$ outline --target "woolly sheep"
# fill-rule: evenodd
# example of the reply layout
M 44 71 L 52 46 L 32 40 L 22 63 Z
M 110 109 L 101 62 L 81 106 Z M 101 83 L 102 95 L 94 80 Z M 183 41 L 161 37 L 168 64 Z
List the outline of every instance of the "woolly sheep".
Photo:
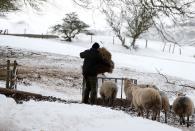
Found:
M 113 105 L 113 102 L 116 97 L 118 89 L 116 84 L 111 81 L 105 81 L 100 88 L 100 94 L 103 100 L 103 102 L 105 105 L 109 105 L 109 106 Z
M 154 85 L 144 84 L 140 84 L 142 85 L 138 85 L 139 87 L 144 88 L 152 88 L 158 91 L 160 95 L 161 99 L 161 109 L 163 113 L 164 111 L 165 117 L 165 123 L 167 123 L 167 112 L 169 111 L 170 107 L 169 100 L 167 96 L 164 92 L 159 90 L 159 88 Z
M 152 116 L 152 120 L 156 120 L 157 115 L 160 116 L 161 103 L 161 99 L 160 95 L 158 91 L 152 88 L 141 88 L 138 86 L 132 86 L 132 94 L 133 98 L 132 100 L 134 107 L 135 105 L 136 110 L 138 110 L 138 116 L 140 116 L 140 114 L 143 118 L 143 110 L 145 110 L 147 114 L 147 119 L 149 116 L 149 112 L 151 109 L 153 114 Z M 160 120 L 160 119 L 161 118 L 157 119 Z
M 167 123 L 167 112 L 169 111 L 170 107 L 170 105 L 169 100 L 167 96 L 163 91 L 159 91 L 161 98 L 161 105 L 162 103 L 161 110 L 164 112 L 165 116 L 165 123 Z
M 134 84 L 133 85 L 133 81 L 134 80 L 125 78 L 124 81 L 124 92 L 126 96 L 126 98 L 131 104 L 132 100 L 132 88 L 131 88 Z
M 174 101 L 172 106 L 173 110 L 177 116 L 178 115 L 180 118 L 180 125 L 185 124 L 185 118 L 183 117 L 187 117 L 187 127 L 189 127 L 189 117 L 192 116 L 193 112 L 194 114 L 194 105 L 192 101 L 189 97 L 185 96 L 178 96 Z
M 158 87 L 155 86 L 157 85 L 149 84 L 138 84 L 140 85 L 136 85 L 137 86 L 141 88 L 152 88 L 158 91 L 160 95 L 161 99 L 161 110 L 164 112 L 165 116 L 165 123 L 167 123 L 167 112 L 169 111 L 170 107 L 169 100 L 165 93 L 161 91 L 160 91 Z M 129 100 L 131 103 L 132 99 L 132 87 L 135 86 L 135 85 L 134 83 L 133 85 L 133 81 L 134 80 L 130 79 L 125 78 L 124 85 L 124 90 L 127 100 Z
M 164 92 L 159 90 L 159 88 L 154 85 L 147 85 L 143 84 L 138 86 L 141 86 L 139 87 L 146 88 L 152 88 L 158 91 L 160 95 L 161 99 L 161 109 L 163 113 L 164 111 L 165 117 L 165 123 L 167 123 L 167 112 L 169 111 L 170 107 L 169 100 L 167 96 Z
M 132 100 L 132 87 L 133 85 L 134 87 L 135 85 L 133 82 L 133 79 L 131 79 L 125 78 L 124 81 L 124 92 L 126 96 L 126 98 L 131 104 Z M 136 86 L 139 86 L 141 88 L 153 88 L 159 91 L 159 90 L 155 85 L 143 84 L 138 84 L 140 85 L 136 85 Z

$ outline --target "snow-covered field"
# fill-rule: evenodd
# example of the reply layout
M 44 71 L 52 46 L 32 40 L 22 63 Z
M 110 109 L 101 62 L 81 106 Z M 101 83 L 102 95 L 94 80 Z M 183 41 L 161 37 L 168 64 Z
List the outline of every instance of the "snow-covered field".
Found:
M 88 37 L 82 35 L 72 43 L 68 43 L 57 40 L 50 40 L 29 38 L 9 36 L 0 36 L 1 60 L 5 62 L 8 58 L 12 60 L 16 59 L 21 67 L 19 65 L 19 69 L 29 69 L 32 74 L 24 73 L 22 77 L 24 77 L 23 82 L 18 83 L 18 89 L 62 98 L 68 100 L 81 100 L 81 89 L 82 80 L 81 69 L 82 61 L 79 57 L 79 52 L 91 47 Z M 62 131 L 67 130 L 71 131 L 78 130 L 147 130 L 157 130 L 161 131 L 168 130 L 172 131 L 177 129 L 164 124 L 144 119 L 131 116 L 121 111 L 113 111 L 113 110 L 97 106 L 93 106 L 82 104 L 66 104 L 50 102 L 37 102 L 33 101 L 25 102 L 22 104 L 17 104 L 11 99 L 1 95 L 0 122 L 0 130 L 10 131 L 26 130 L 35 130 L 33 131 L 41 130 L 45 131 L 54 130 L 58 130 Z M 126 77 L 138 79 L 138 83 L 152 83 L 157 85 L 162 90 L 166 91 L 170 99 L 171 103 L 175 97 L 175 91 L 180 91 L 185 93 L 195 101 L 195 91 L 190 88 L 179 86 L 181 84 L 187 84 L 191 86 L 195 86 L 194 72 L 195 70 L 195 59 L 193 57 L 195 49 L 192 47 L 182 47 L 182 55 L 169 53 L 168 50 L 162 51 L 163 44 L 155 41 L 149 41 L 148 48 L 144 48 L 145 44 L 144 40 L 138 40 L 139 49 L 136 51 L 130 51 L 117 44 L 112 45 L 112 39 L 108 36 L 96 36 L 93 41 L 102 41 L 101 47 L 102 46 L 106 47 L 112 54 L 116 66 L 112 74 L 105 74 L 106 76 L 117 77 Z M 158 74 L 157 70 L 166 75 L 170 81 L 175 82 L 175 85 L 171 85 L 166 82 L 165 78 Z M 194 130 L 193 126 L 188 129 L 184 127 L 176 126 L 184 130 Z M 10 55 L 10 51 L 14 55 L 14 51 L 19 53 L 19 56 Z M 0 81 L 0 85 L 4 86 L 5 82 Z M 4 54 L 8 54 L 8 57 L 3 57 Z M 36 75 L 40 75 L 40 78 Z
M 5 96 L 0 95 L 0 107 L 1 105 L 0 111 L 1 115 L 0 116 L 0 130 L 3 131 L 62 131 L 104 131 L 109 130 L 116 131 L 121 130 L 125 131 L 132 130 L 140 131 L 144 130 L 157 131 L 155 130 L 162 131 L 179 131 L 179 129 L 174 128 L 167 125 L 152 121 L 140 118 L 132 117 L 128 115 L 121 111 L 113 111 L 113 110 L 97 106 L 93 106 L 82 104 L 65 104 L 46 102 L 38 102 L 32 101 L 26 102 L 22 104 L 17 105 L 12 99 L 5 98 Z
M 93 41 L 91 44 L 91 37 L 81 34 L 71 43 L 64 42 L 57 39 L 39 39 L 23 37 L 0 35 L 0 65 L 5 64 L 7 59 L 14 60 L 16 59 L 19 64 L 18 68 L 20 80 L 18 82 L 17 89 L 41 94 L 45 96 L 52 96 L 67 100 L 81 101 L 82 76 L 81 71 L 83 60 L 79 58 L 79 53 L 84 50 L 90 48 L 93 42 L 99 42 L 103 46 L 107 48 L 112 54 L 112 58 L 115 63 L 115 68 L 112 74 L 104 73 L 108 77 L 125 77 L 137 79 L 139 83 L 155 84 L 161 90 L 165 91 L 168 96 L 171 104 L 176 96 L 176 92 L 183 92 L 195 102 L 195 90 L 190 87 L 195 87 L 195 47 L 187 46 L 176 46 L 173 54 L 173 49 L 174 45 L 171 43 L 166 43 L 164 52 L 162 52 L 164 45 L 162 42 L 149 40 L 147 49 L 145 46 L 145 39 L 140 39 L 135 42 L 139 50 L 128 50 L 120 45 L 120 41 L 115 37 L 113 41 L 113 34 L 107 24 L 103 15 L 98 10 L 94 9 L 89 10 L 81 8 L 70 0 L 58 1 L 60 0 L 49 0 L 38 10 L 33 10 L 29 5 L 21 6 L 21 10 L 7 14 L 7 17 L 0 16 L 0 30 L 8 29 L 10 33 L 26 33 L 49 34 L 51 26 L 61 23 L 61 19 L 64 17 L 66 13 L 77 12 L 80 19 L 90 25 L 90 29 L 95 30 L 100 33 L 93 36 Z M 92 131 L 105 131 L 109 130 L 116 131 L 120 130 L 127 131 L 177 131 L 181 130 L 186 131 L 195 131 L 195 124 L 188 128 L 179 125 L 178 119 L 169 117 L 168 124 L 161 123 L 137 117 L 126 112 L 114 110 L 100 106 L 80 104 L 66 104 L 55 102 L 34 101 L 32 100 L 19 105 L 11 98 L 7 98 L 3 95 L 0 95 L 0 131 Z M 179 30 L 174 34 L 179 38 L 178 42 L 184 44 L 194 44 L 194 35 L 193 26 L 187 26 L 183 32 Z M 158 38 L 157 34 L 152 32 L 145 34 L 148 39 L 154 39 Z M 176 84 L 169 84 L 166 80 L 159 72 L 166 76 L 169 81 Z M 5 82 L 0 80 L 0 87 L 5 87 Z M 126 39 L 126 44 L 130 43 L 129 39 Z M 120 89 L 117 96 L 121 97 Z M 188 85 L 189 87 L 185 87 L 180 85 Z M 191 121 L 195 122 L 195 118 L 191 119 Z M 120 87 L 120 81 L 117 85 Z

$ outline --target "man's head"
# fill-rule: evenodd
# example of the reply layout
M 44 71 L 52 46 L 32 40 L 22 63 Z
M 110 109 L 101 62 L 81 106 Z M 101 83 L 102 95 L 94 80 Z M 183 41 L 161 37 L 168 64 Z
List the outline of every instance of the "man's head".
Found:
M 93 49 L 98 49 L 100 46 L 96 41 L 92 46 Z

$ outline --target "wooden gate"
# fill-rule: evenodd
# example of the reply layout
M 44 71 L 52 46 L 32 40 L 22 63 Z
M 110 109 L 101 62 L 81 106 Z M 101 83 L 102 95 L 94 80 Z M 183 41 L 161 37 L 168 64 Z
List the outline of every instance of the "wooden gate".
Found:
M 2 65 L 0 68 L 0 80 L 5 80 L 6 82 L 6 88 L 11 89 L 16 89 L 17 87 L 17 63 L 15 59 L 14 63 L 10 63 L 10 60 L 7 60 L 7 65 Z

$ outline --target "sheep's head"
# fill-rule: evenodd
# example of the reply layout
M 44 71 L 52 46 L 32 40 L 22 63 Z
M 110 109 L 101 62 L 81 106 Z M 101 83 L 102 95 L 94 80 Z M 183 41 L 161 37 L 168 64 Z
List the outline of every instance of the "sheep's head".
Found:
M 134 83 L 133 79 L 131 79 L 125 78 L 124 81 L 125 88 L 132 87 L 130 86 L 134 85 L 133 81 Z
M 155 89 L 159 91 L 158 87 L 156 85 L 152 84 L 147 87 Z
M 186 96 L 187 95 L 181 92 L 177 92 L 176 95 L 178 97 L 182 96 Z

